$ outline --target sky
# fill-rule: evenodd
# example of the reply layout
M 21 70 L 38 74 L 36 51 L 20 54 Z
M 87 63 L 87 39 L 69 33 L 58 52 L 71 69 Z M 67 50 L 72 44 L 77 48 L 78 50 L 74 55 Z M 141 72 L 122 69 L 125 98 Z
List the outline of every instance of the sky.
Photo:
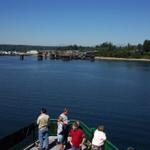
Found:
M 93 46 L 105 42 L 105 41 L 112 42 L 115 44 L 122 45 L 129 43 L 133 44 L 142 43 L 146 39 L 150 39 L 150 0 L 0 0 L 0 44 L 20 44 L 54 46 L 59 46 L 75 44 L 79 45 L 88 46 Z

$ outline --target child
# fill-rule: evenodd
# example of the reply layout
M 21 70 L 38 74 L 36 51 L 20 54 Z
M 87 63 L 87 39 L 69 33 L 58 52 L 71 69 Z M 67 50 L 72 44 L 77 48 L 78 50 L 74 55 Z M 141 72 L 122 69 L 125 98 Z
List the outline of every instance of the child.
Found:
M 64 123 L 63 125 L 63 118 L 61 117 L 60 116 L 57 120 L 57 141 L 60 146 L 60 150 L 64 150 L 64 146 L 63 141 L 64 137 L 63 130 Z

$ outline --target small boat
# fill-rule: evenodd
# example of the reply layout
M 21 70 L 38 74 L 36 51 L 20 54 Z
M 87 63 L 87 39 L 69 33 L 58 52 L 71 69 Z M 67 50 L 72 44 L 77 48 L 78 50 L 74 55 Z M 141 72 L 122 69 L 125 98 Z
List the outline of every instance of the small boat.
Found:
M 38 150 L 38 146 L 37 148 L 38 142 L 38 128 L 36 124 L 37 123 L 32 123 L 24 127 L 13 133 L 1 139 L 0 140 L 0 150 Z M 58 147 L 56 143 L 57 121 L 56 119 L 51 119 L 49 127 L 49 149 L 54 150 L 58 150 Z M 82 148 L 82 150 L 90 149 L 91 142 L 95 128 L 89 128 L 86 124 L 81 121 L 80 122 L 80 127 L 82 128 L 86 135 L 86 139 L 87 139 Z M 115 146 L 108 140 L 106 140 L 104 146 L 104 150 L 120 150 Z M 76 120 L 70 120 L 70 126 L 74 121 Z

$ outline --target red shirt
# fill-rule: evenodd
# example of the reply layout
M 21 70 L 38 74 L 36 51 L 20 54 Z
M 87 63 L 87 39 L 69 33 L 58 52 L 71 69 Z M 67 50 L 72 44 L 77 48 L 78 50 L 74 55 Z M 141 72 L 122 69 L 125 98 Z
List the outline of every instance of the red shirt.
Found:
M 78 148 L 78 146 L 79 148 L 81 143 L 82 143 L 83 138 L 85 138 L 85 134 L 82 130 L 82 129 L 79 128 L 76 130 L 71 129 L 69 134 L 72 139 L 71 141 L 73 145 L 74 146 Z

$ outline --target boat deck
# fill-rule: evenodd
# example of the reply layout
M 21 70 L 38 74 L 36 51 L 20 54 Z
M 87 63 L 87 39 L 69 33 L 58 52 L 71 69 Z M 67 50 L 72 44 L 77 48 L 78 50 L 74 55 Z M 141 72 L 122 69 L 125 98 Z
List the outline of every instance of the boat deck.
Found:
M 56 143 L 56 141 L 57 137 L 55 136 L 50 136 L 49 139 L 49 150 L 59 150 L 59 147 Z M 38 147 L 38 141 L 36 142 L 37 144 L 34 143 L 25 148 L 24 150 L 39 150 Z M 82 147 L 82 150 L 85 150 L 86 148 L 86 147 L 84 144 Z M 64 149 L 67 150 L 71 149 L 71 147 L 70 147 L 66 148 Z
M 1 139 L 0 140 L 0 150 L 38 150 L 38 141 L 36 141 L 38 135 L 37 134 L 38 129 L 36 124 L 33 122 L 13 133 Z M 59 150 L 59 148 L 56 141 L 57 125 L 57 120 L 55 119 L 51 119 L 51 123 L 49 129 L 49 150 Z M 80 120 L 80 125 L 86 135 L 86 139 L 87 139 L 84 146 L 83 145 L 82 150 L 89 149 L 91 148 L 91 140 L 93 136 L 93 132 L 95 131 L 95 128 L 90 128 L 85 124 L 81 121 Z M 120 150 L 108 140 L 106 140 L 104 146 L 104 150 Z M 76 121 L 74 120 L 70 120 L 70 125 Z M 65 150 L 69 150 L 70 149 L 68 145 L 66 148 L 65 146 Z M 53 136 L 54 135 L 56 136 Z

